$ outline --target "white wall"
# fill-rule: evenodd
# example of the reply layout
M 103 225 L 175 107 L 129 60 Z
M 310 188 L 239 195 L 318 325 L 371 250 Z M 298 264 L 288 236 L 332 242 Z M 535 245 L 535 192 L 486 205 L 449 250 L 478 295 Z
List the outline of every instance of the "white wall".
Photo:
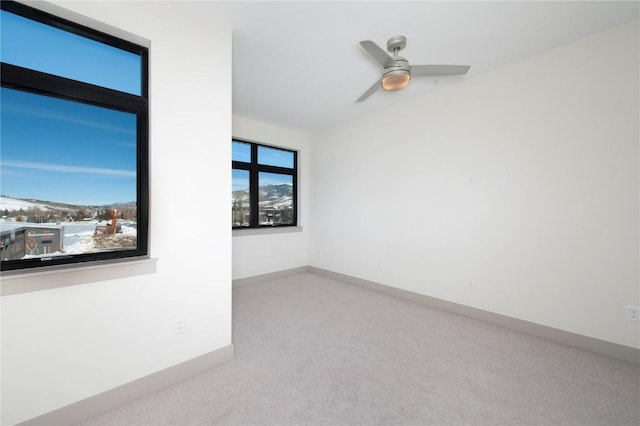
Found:
M 176 2 L 55 2 L 65 7 L 150 40 L 151 225 L 150 255 L 158 260 L 156 274 L 104 281 L 98 269 L 94 282 L 62 288 L 2 297 L 2 425 L 10 425 L 39 415 L 231 344 L 231 235 L 228 204 L 218 201 L 228 199 L 231 182 L 229 170 L 231 127 L 231 30 L 224 18 L 202 18 Z M 207 214 L 198 220 L 185 218 L 185 209 Z M 184 333 L 176 334 L 175 319 L 184 319 L 186 327 Z
M 298 151 L 298 224 L 301 229 L 296 232 L 263 233 L 256 235 L 250 231 L 240 230 L 234 231 L 233 239 L 232 272 L 233 279 L 238 279 L 305 266 L 309 264 L 308 252 L 309 182 L 310 171 L 309 166 L 310 150 L 309 135 L 298 131 L 234 115 L 233 120 L 233 136 L 245 140 L 291 149 Z
M 640 324 L 624 320 L 624 305 L 640 305 L 639 274 L 639 34 L 637 21 L 587 38 L 572 44 L 432 92 L 327 131 L 313 140 L 311 203 L 312 207 L 310 260 L 314 266 L 548 326 L 640 349 Z M 504 183 L 505 172 L 512 172 L 512 183 Z

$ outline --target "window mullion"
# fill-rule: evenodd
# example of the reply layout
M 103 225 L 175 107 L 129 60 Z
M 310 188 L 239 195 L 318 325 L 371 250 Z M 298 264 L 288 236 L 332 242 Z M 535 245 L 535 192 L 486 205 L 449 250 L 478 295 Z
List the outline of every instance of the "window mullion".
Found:
M 257 227 L 259 223 L 259 186 L 257 162 L 258 150 L 256 144 L 251 144 L 251 159 L 250 182 L 250 227 Z
M 141 97 L 114 90 L 64 78 L 57 76 L 5 63 L 0 63 L 0 72 L 3 87 L 15 88 L 19 90 L 29 89 L 33 92 L 67 99 L 79 102 L 90 102 L 94 104 L 131 112 L 147 111 L 147 100 Z
M 293 175 L 295 169 L 280 167 L 276 166 L 262 165 L 257 165 L 258 170 L 262 172 L 274 173 L 281 174 Z
M 250 170 L 252 169 L 252 167 L 250 163 L 246 163 L 237 161 L 232 161 L 232 167 L 233 169 Z

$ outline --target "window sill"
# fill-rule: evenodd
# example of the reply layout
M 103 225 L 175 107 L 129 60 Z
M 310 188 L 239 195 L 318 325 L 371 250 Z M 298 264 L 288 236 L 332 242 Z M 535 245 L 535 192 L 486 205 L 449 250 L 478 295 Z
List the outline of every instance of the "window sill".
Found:
M 66 265 L 47 268 L 41 268 L 36 271 L 9 271 L 3 272 L 0 281 L 0 295 L 5 296 L 69 286 L 116 279 L 155 273 L 158 259 L 148 257 L 95 262 L 84 265 Z
M 232 236 L 235 237 L 248 236 L 277 234 L 302 232 L 304 227 L 298 226 L 286 226 L 284 227 L 276 227 L 258 228 L 236 229 L 232 229 Z

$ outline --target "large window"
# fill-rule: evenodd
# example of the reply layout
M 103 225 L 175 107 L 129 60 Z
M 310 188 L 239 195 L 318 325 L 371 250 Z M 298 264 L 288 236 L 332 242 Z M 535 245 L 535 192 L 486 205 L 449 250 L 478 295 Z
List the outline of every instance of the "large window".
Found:
M 147 48 L 77 24 L 16 2 L 1 1 L 1 22 L 0 157 L 0 194 L 1 270 L 11 270 L 143 256 L 148 255 L 148 121 Z
M 251 228 L 281 226 L 295 226 L 297 222 L 297 152 L 239 140 L 232 140 L 232 228 Z

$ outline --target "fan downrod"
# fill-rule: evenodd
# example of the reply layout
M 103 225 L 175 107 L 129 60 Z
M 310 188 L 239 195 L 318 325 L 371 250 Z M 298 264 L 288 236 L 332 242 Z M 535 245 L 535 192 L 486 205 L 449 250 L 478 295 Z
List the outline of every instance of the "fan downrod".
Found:
M 391 53 L 397 55 L 397 52 L 405 48 L 406 46 L 406 41 L 407 41 L 406 37 L 399 35 L 397 35 L 390 38 L 387 43 L 387 50 Z

